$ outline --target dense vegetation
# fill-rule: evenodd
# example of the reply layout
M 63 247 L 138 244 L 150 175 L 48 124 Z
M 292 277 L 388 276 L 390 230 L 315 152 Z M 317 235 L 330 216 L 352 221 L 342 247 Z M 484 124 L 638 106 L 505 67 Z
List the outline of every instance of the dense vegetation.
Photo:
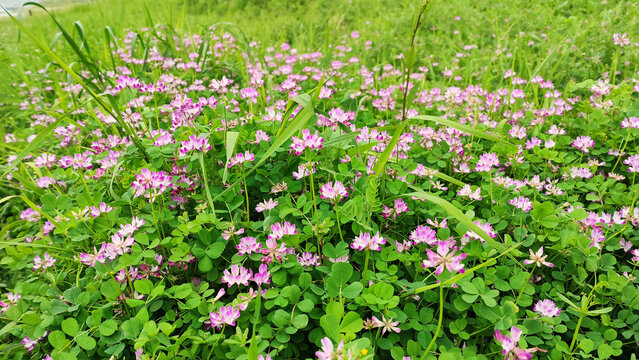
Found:
M 639 351 L 639 211 L 638 207 L 639 138 L 639 9 L 633 2 L 438 2 L 419 4 L 391 1 L 170 1 L 152 3 L 106 0 L 49 13 L 34 3 L 25 7 L 33 11 L 0 20 L 0 108 L 2 139 L 0 170 L 0 355 L 12 359 L 290 359 L 429 359 L 634 358 Z

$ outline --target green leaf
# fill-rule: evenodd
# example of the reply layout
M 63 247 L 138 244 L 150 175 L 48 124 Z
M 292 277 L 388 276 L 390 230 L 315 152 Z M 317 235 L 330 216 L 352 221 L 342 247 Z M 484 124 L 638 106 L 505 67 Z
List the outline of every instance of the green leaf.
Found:
M 614 349 L 609 345 L 605 343 L 602 343 L 597 349 L 597 353 L 599 358 L 601 359 L 605 359 L 609 358 L 613 355 L 614 351 Z
M 226 244 L 223 242 L 215 242 L 208 247 L 206 251 L 207 256 L 211 258 L 211 259 L 215 259 L 219 258 L 222 254 L 225 248 Z
M 141 294 L 150 294 L 153 289 L 153 284 L 151 280 L 147 279 L 139 279 L 141 280 L 137 280 L 134 282 L 134 286 L 135 290 Z
M 99 327 L 99 331 L 101 335 L 108 336 L 112 335 L 117 329 L 118 327 L 116 320 L 108 319 L 101 323 Z
M 301 329 L 306 327 L 309 319 L 307 315 L 303 314 L 301 314 L 296 316 L 295 316 L 292 323 L 296 328 Z
M 96 341 L 91 337 L 87 335 L 81 335 L 75 338 L 75 340 L 79 346 L 85 350 L 91 350 L 95 348 L 96 346 Z
M 100 287 L 100 291 L 101 293 L 106 299 L 111 300 L 115 300 L 121 293 L 121 288 L 120 283 L 113 279 L 109 279 L 109 280 L 103 283 Z
M 236 150 L 237 140 L 239 136 L 240 132 L 231 131 L 227 131 L 226 134 L 225 144 L 226 152 L 226 162 L 224 167 L 223 178 L 222 183 L 226 183 L 228 172 L 228 165 L 231 158 Z
M 349 299 L 353 299 L 357 297 L 361 292 L 363 290 L 363 286 L 360 282 L 356 282 L 349 285 L 342 289 L 342 296 Z
M 301 274 L 300 273 L 298 280 L 298 284 L 301 289 L 308 289 L 310 286 L 312 282 L 312 278 L 310 274 L 306 272 L 305 272 Z
M 79 326 L 77 321 L 73 318 L 67 318 L 61 322 L 61 327 L 63 332 L 72 337 L 76 335 L 79 330 Z
M 360 331 L 363 327 L 363 321 L 358 313 L 351 311 L 346 314 L 340 324 L 340 333 L 355 333 Z
M 185 298 L 192 293 L 192 287 L 190 283 L 185 283 L 171 288 L 174 292 L 174 297 L 178 299 L 183 299 Z
M 51 345 L 56 349 L 60 349 L 61 348 L 68 343 L 68 341 L 65 336 L 63 332 L 58 330 L 56 330 L 51 332 L 48 336 L 48 340 Z

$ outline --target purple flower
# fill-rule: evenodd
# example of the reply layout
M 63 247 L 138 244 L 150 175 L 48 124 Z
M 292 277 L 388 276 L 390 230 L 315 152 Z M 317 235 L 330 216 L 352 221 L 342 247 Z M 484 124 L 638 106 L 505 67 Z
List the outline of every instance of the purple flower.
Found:
M 538 312 L 542 316 L 549 317 L 553 317 L 558 316 L 561 311 L 555 304 L 552 300 L 547 299 L 541 300 L 536 303 L 532 311 Z
M 94 267 L 96 262 L 105 263 L 107 257 L 105 253 L 107 245 L 106 243 L 103 243 L 99 252 L 94 246 L 94 254 L 84 253 L 80 253 L 79 258 L 82 263 L 89 266 Z
M 574 147 L 584 152 L 584 153 L 588 153 L 590 148 L 594 147 L 595 142 L 589 137 L 587 136 L 578 136 L 572 143 L 572 147 Z
M 513 360 L 532 360 L 532 353 L 539 351 L 546 351 L 537 348 L 527 349 L 522 349 L 518 347 L 518 343 L 520 339 L 522 330 L 514 326 L 510 330 L 510 337 L 503 334 L 498 330 L 495 330 L 494 336 L 497 342 L 501 344 L 503 349 L 502 354 L 504 355 L 504 359 Z
M 240 243 L 236 247 L 240 256 L 245 254 L 249 255 L 253 253 L 258 253 L 262 245 L 262 244 L 258 243 L 254 237 L 244 237 L 240 239 Z
M 356 237 L 351 244 L 351 248 L 361 251 L 365 249 L 368 249 L 376 251 L 381 251 L 381 245 L 386 244 L 386 239 L 380 236 L 379 231 L 372 237 L 369 233 L 364 233 L 360 231 L 360 235 Z
M 335 181 L 334 183 L 328 183 L 322 186 L 320 190 L 320 194 L 322 199 L 328 199 L 332 201 L 338 202 L 349 195 L 348 191 L 343 184 L 339 181 Z
M 635 249 L 631 251 L 632 256 L 633 254 L 632 261 L 637 262 L 639 262 L 639 249 Z
M 465 271 L 464 266 L 465 265 L 460 262 L 465 259 L 467 255 L 465 252 L 458 255 L 454 255 L 457 249 L 454 241 L 439 241 L 437 248 L 436 253 L 429 249 L 426 250 L 428 260 L 424 260 L 422 263 L 422 267 L 426 268 L 431 267 L 436 267 L 435 274 L 437 276 L 441 274 L 445 268 L 451 273 L 458 272 L 462 273 Z
M 315 354 L 318 360 L 332 360 L 339 359 L 343 350 L 344 341 L 342 339 L 336 350 L 332 342 L 328 337 L 324 337 L 321 341 L 322 347 L 321 351 L 317 351 Z
M 514 206 L 518 209 L 525 211 L 523 212 L 527 212 L 531 210 L 533 205 L 531 201 L 527 198 L 523 196 L 520 196 L 509 200 L 509 204 L 510 204 Z
M 303 266 L 307 268 L 311 266 L 319 266 L 320 264 L 319 260 L 319 256 L 320 255 L 309 252 L 305 252 L 300 255 L 297 256 L 298 262 Z
M 287 235 L 297 235 L 297 230 L 295 224 L 292 224 L 287 221 L 283 223 L 276 223 L 271 226 L 271 231 L 272 233 L 268 235 L 268 239 L 276 239 L 278 240 Z
M 245 162 L 251 162 L 255 160 L 255 155 L 251 153 L 248 150 L 243 153 L 236 153 L 235 156 L 230 158 L 228 164 L 229 168 L 234 166 L 238 164 L 242 164 Z
M 268 270 L 268 266 L 265 264 L 261 264 L 259 268 L 259 272 L 255 273 L 252 280 L 259 286 L 263 284 L 270 284 L 270 278 L 271 276 L 269 271 Z
M 481 155 L 475 167 L 474 172 L 490 172 L 493 166 L 499 167 L 500 163 L 497 154 L 493 153 L 486 153 Z
M 390 216 L 394 220 L 403 213 L 408 212 L 409 208 L 405 201 L 399 198 L 394 201 L 394 208 L 390 208 L 384 205 L 383 208 L 382 215 L 384 219 L 388 219 Z
M 415 244 L 421 243 L 425 243 L 431 246 L 437 242 L 436 231 L 427 226 L 419 225 L 415 230 L 411 232 L 410 239 L 414 241 Z
M 226 325 L 234 326 L 236 325 L 235 321 L 240 317 L 240 310 L 230 305 L 221 308 L 218 312 L 210 312 L 210 319 L 211 325 L 219 329 Z
M 619 46 L 622 47 L 630 45 L 630 38 L 627 37 L 627 33 L 622 33 L 624 34 L 619 33 L 615 33 L 612 37 L 614 44 Z
M 174 187 L 171 176 L 164 172 L 165 171 L 153 172 L 147 168 L 140 170 L 140 174 L 136 174 L 136 181 L 132 182 L 132 187 L 135 191 L 134 194 L 134 198 L 138 197 L 142 195 L 148 199 L 151 204 L 157 197 L 167 190 Z
M 34 258 L 34 263 L 33 270 L 36 271 L 40 269 L 45 270 L 45 269 L 54 267 L 54 263 L 58 261 L 57 260 L 53 258 L 47 253 L 45 252 L 43 258 L 40 258 L 37 254 Z
M 461 196 L 468 197 L 472 200 L 482 201 L 482 197 L 480 194 L 480 189 L 479 187 L 473 192 L 470 186 L 471 185 L 466 184 L 458 191 L 457 195 Z
M 295 155 L 301 155 L 306 148 L 317 150 L 321 149 L 324 138 L 320 137 L 318 131 L 313 134 L 311 134 L 309 129 L 303 129 L 301 138 L 296 137 L 292 137 L 291 139 L 293 143 L 290 145 L 290 149 L 292 150 Z
M 632 155 L 623 161 L 623 163 L 629 166 L 628 171 L 634 173 L 638 173 L 639 171 L 639 155 Z
M 231 266 L 230 271 L 227 269 L 224 270 L 222 278 L 222 283 L 226 283 L 229 288 L 235 284 L 248 286 L 248 281 L 253 277 L 252 270 L 247 269 L 242 266 L 236 264 Z

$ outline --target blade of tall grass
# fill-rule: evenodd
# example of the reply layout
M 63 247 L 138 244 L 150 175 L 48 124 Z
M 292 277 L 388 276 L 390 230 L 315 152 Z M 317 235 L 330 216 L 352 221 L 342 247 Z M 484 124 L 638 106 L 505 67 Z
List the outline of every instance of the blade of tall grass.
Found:
M 459 122 L 435 116 L 427 115 L 417 115 L 410 118 L 409 117 L 409 121 L 414 119 L 434 122 L 445 126 L 450 127 L 477 137 L 496 142 L 512 146 L 516 146 L 515 145 L 504 139 L 496 135 L 491 134 L 460 123 Z
M 10 18 L 28 37 L 32 39 L 38 48 L 39 48 L 63 69 L 70 76 L 85 89 L 98 104 L 101 108 L 114 118 L 123 129 L 128 129 L 127 125 L 123 120 L 120 113 L 114 113 L 112 109 L 106 104 L 87 82 L 49 48 L 45 45 L 28 29 L 11 14 L 5 10 L 5 12 Z M 138 149 L 150 163 L 150 158 L 135 133 L 128 131 L 126 131 Z

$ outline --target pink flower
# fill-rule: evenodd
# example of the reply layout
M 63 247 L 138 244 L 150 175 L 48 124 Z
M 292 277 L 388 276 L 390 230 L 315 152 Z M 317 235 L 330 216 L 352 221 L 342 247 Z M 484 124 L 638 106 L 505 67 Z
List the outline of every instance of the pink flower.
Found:
M 633 254 L 632 261 L 637 262 L 639 262 L 639 249 L 635 249 L 631 251 L 632 256 Z
M 545 351 L 537 348 L 527 349 L 522 349 L 518 347 L 518 343 L 520 339 L 521 335 L 521 330 L 513 325 L 510 332 L 510 337 L 503 334 L 498 330 L 495 330 L 494 336 L 497 342 L 501 343 L 503 351 L 504 359 L 515 360 L 532 360 L 532 353 L 538 351 Z
M 639 155 L 632 155 L 623 161 L 623 163 L 629 166 L 628 171 L 634 173 L 638 173 L 639 171 Z
M 154 202 L 156 198 L 168 189 L 173 188 L 172 177 L 163 171 L 155 172 L 151 171 L 147 168 L 140 170 L 140 174 L 136 174 L 136 181 L 132 182 L 132 187 L 135 191 L 133 197 L 135 198 L 142 195 L 148 199 L 150 203 Z
M 255 137 L 256 136 L 255 144 L 259 144 L 262 141 L 270 142 L 270 137 L 267 133 L 262 130 L 258 130 L 257 129 Z
M 44 270 L 48 268 L 54 268 L 54 263 L 58 261 L 57 260 L 53 258 L 47 253 L 45 252 L 43 258 L 40 258 L 37 254 L 34 258 L 34 263 L 33 270 L 35 271 L 40 269 Z
M 303 266 L 307 268 L 311 266 L 319 266 L 320 264 L 319 260 L 319 256 L 320 255 L 309 252 L 305 252 L 300 255 L 297 256 L 298 262 Z
M 96 262 L 105 263 L 106 259 L 106 256 L 105 252 L 107 245 L 106 243 L 103 243 L 99 252 L 94 246 L 94 254 L 84 253 L 80 253 L 79 258 L 82 263 L 89 266 L 94 267 Z
M 382 329 L 382 335 L 386 332 L 393 332 L 400 333 L 401 329 L 397 326 L 399 325 L 399 321 L 392 322 L 392 318 L 387 319 L 386 320 L 384 315 L 382 315 L 382 320 L 380 320 L 374 316 L 371 319 L 374 325 L 374 327 L 381 327 Z
M 328 199 L 335 202 L 338 202 L 349 195 L 348 191 L 343 184 L 339 181 L 335 181 L 334 183 L 328 183 L 322 186 L 320 190 L 320 194 L 322 199 Z
M 254 237 L 244 237 L 240 239 L 240 243 L 236 247 L 240 256 L 245 254 L 249 255 L 253 253 L 259 253 L 261 248 L 262 244 L 258 243 Z
M 193 151 L 199 151 L 205 153 L 209 151 L 212 147 L 208 142 L 207 138 L 203 136 L 199 138 L 195 135 L 191 135 L 188 140 L 180 142 L 181 147 L 178 151 L 181 157 L 184 157 L 188 155 Z
M 388 219 L 390 216 L 394 220 L 403 213 L 408 212 L 409 210 L 408 206 L 403 199 L 399 198 L 394 201 L 394 205 L 392 209 L 384 205 L 383 208 L 382 215 L 384 219 Z
M 355 237 L 351 245 L 351 248 L 361 251 L 365 249 L 368 249 L 376 251 L 381 251 L 381 245 L 386 244 L 386 239 L 380 236 L 379 231 L 372 237 L 369 233 L 364 233 L 360 232 L 360 236 Z
M 493 166 L 499 166 L 500 164 L 497 154 L 493 153 L 486 153 L 481 155 L 477 163 L 474 170 L 476 172 L 490 172 Z
M 315 354 L 318 360 L 334 360 L 339 359 L 343 351 L 344 340 L 341 341 L 336 349 L 331 341 L 328 337 L 324 337 L 321 341 L 322 347 L 321 351 L 317 351 Z
M 480 194 L 480 190 L 479 186 L 475 191 L 472 191 L 470 185 L 466 184 L 458 191 L 457 195 L 465 197 L 469 197 L 472 200 L 482 201 L 482 197 Z
M 230 270 L 225 268 L 222 278 L 222 283 L 226 283 L 229 288 L 235 284 L 248 286 L 248 281 L 253 277 L 252 271 L 236 264 L 231 266 Z
M 426 250 L 428 260 L 424 260 L 421 266 L 425 268 L 430 267 L 436 267 L 435 274 L 437 276 L 441 274 L 445 268 L 451 273 L 458 272 L 462 273 L 465 271 L 464 266 L 465 265 L 460 262 L 465 259 L 467 255 L 465 252 L 455 256 L 456 249 L 454 241 L 439 241 L 437 248 L 436 253 L 429 249 Z
M 543 246 L 541 246 L 535 254 L 532 250 L 533 249 L 529 249 L 530 255 L 530 259 L 525 260 L 522 262 L 526 265 L 535 263 L 539 268 L 543 265 L 553 268 L 554 266 L 555 265 L 549 262 L 545 261 L 548 255 L 543 255 Z
M 531 201 L 527 198 L 523 196 L 520 196 L 509 200 L 509 204 L 510 204 L 514 206 L 518 209 L 525 211 L 523 212 L 527 212 L 531 210 L 533 205 Z
M 31 339 L 27 336 L 25 336 L 25 338 L 21 341 L 27 351 L 30 353 L 32 352 L 39 340 L 40 339 Z
M 297 230 L 295 224 L 292 224 L 287 221 L 283 223 L 276 223 L 271 226 L 271 231 L 272 233 L 268 235 L 268 239 L 276 239 L 278 240 L 287 235 L 297 235 Z
M 572 146 L 584 152 L 584 153 L 588 153 L 590 148 L 594 147 L 595 142 L 589 137 L 587 136 L 579 136 L 572 142 Z
M 291 139 L 293 143 L 290 146 L 290 148 L 296 156 L 302 154 L 305 149 L 308 148 L 315 150 L 321 149 L 324 138 L 320 137 L 318 131 L 313 134 L 311 134 L 309 129 L 302 129 L 302 138 L 292 137 Z
M 275 259 L 281 262 L 284 255 L 288 254 L 288 249 L 283 242 L 278 245 L 275 238 L 270 238 L 266 240 L 266 246 L 261 250 L 263 255 L 266 255 L 260 260 L 263 262 L 269 264 Z
M 230 305 L 221 308 L 218 312 L 210 312 L 210 319 L 211 325 L 219 329 L 226 325 L 234 326 L 236 325 L 235 321 L 240 317 L 240 310 Z
M 414 241 L 415 244 L 421 243 L 425 243 L 431 246 L 437 242 L 436 231 L 427 226 L 419 225 L 411 234 L 409 238 Z
M 277 206 L 278 204 L 278 202 L 277 201 L 273 201 L 273 199 L 269 199 L 268 201 L 263 201 L 265 202 L 260 203 L 256 206 L 256 210 L 259 214 L 260 213 L 266 210 L 271 210 Z
M 268 270 L 268 266 L 265 264 L 261 264 L 259 268 L 259 272 L 254 274 L 252 279 L 259 287 L 263 284 L 270 284 L 270 278 L 271 276 L 269 271 Z
M 555 304 L 552 300 L 547 299 L 541 300 L 536 303 L 532 311 L 538 312 L 541 316 L 552 317 L 558 316 L 561 311 Z
M 624 34 L 619 33 L 615 33 L 612 37 L 614 44 L 619 46 L 622 47 L 630 45 L 630 38 L 627 37 L 627 33 L 622 33 Z
M 246 153 L 236 153 L 235 156 L 230 158 L 228 164 L 229 168 L 234 166 L 238 164 L 242 164 L 245 162 L 251 162 L 255 160 L 255 155 L 251 153 L 248 150 L 244 152 Z

